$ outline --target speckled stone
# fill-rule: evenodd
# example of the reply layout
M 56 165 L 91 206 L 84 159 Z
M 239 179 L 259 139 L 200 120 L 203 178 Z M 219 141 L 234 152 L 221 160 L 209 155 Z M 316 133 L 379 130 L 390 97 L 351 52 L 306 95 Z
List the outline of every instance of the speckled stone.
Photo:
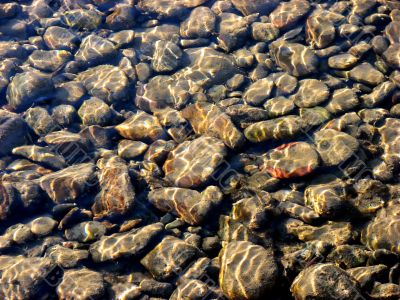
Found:
M 329 67 L 336 69 L 347 69 L 355 66 L 358 61 L 358 58 L 348 53 L 344 53 L 346 54 L 340 54 L 333 56 L 332 56 L 328 59 L 328 63 Z
M 207 7 L 201 6 L 193 9 L 189 17 L 185 21 L 181 23 L 180 28 L 180 33 L 183 38 L 206 38 L 210 36 L 215 30 L 216 22 L 216 16 L 211 9 Z
M 322 241 L 327 243 L 330 245 L 340 246 L 341 245 L 348 244 L 351 240 L 353 236 L 352 233 L 353 228 L 349 222 L 328 222 L 327 224 L 320 226 L 316 226 L 306 225 L 299 220 L 289 219 L 286 224 L 288 233 L 289 233 L 295 236 L 300 240 L 304 242 L 315 241 Z
M 57 125 L 51 117 L 49 113 L 45 108 L 41 107 L 37 106 L 39 107 L 32 107 L 28 109 L 25 113 L 25 120 L 27 123 L 33 130 L 37 135 L 44 135 L 49 133 L 57 129 Z
M 253 39 L 257 41 L 268 42 L 275 40 L 279 35 L 279 29 L 274 26 L 274 25 L 270 23 L 254 22 L 252 25 L 252 35 Z
M 268 112 L 268 116 L 272 118 L 278 117 L 290 114 L 295 108 L 294 100 L 281 96 L 270 99 L 268 100 L 267 100 L 264 105 L 265 110 Z
M 281 2 L 279 6 L 270 14 L 270 16 L 272 23 L 275 26 L 280 29 L 287 29 L 293 25 L 307 14 L 311 7 L 309 2 L 306 0 L 292 0 L 288 2 Z
M 363 95 L 360 97 L 364 106 L 369 107 L 375 107 L 379 105 L 387 99 L 392 95 L 396 88 L 396 85 L 390 81 L 385 81 L 374 88 L 370 94 Z
M 116 48 L 112 42 L 101 37 L 93 34 L 92 34 L 83 39 L 83 40 L 78 51 L 76 52 L 75 56 L 75 60 L 79 63 L 89 66 L 94 66 L 106 61 L 110 58 L 116 55 Z
M 333 21 L 323 13 L 316 13 L 307 18 L 306 25 L 306 33 L 307 39 L 311 45 L 317 48 L 325 48 L 329 46 L 335 39 L 336 31 Z
M 232 0 L 232 3 L 235 7 L 237 9 L 244 15 L 250 15 L 254 13 L 257 13 L 266 14 L 270 12 L 278 5 L 279 1 L 275 0 L 255 0 L 251 2 L 244 0 Z
M 398 119 L 392 118 L 387 118 L 383 126 L 379 128 L 379 132 L 381 135 L 381 141 L 384 152 L 382 157 L 385 162 L 390 165 L 395 164 L 395 165 L 399 164 L 400 160 L 399 152 L 400 142 L 399 143 L 400 135 L 400 123 Z
M 80 30 L 93 30 L 97 29 L 100 25 L 102 20 L 102 14 L 94 8 L 90 10 L 82 9 L 74 9 L 66 11 L 64 15 L 63 13 L 62 19 L 65 24 L 72 28 Z
M 335 217 L 341 214 L 350 207 L 349 203 L 346 198 L 347 194 L 345 186 L 342 182 L 332 182 L 323 184 L 311 185 L 306 188 L 304 196 L 305 203 L 308 207 L 312 208 L 315 212 L 322 216 L 329 218 Z
M 179 46 L 171 42 L 161 40 L 156 42 L 154 48 L 154 52 L 152 60 L 152 68 L 157 72 L 169 72 L 175 70 L 179 65 L 183 53 Z
M 58 170 L 66 167 L 66 163 L 64 158 L 62 156 L 55 153 L 49 148 L 32 145 L 27 145 L 14 148 L 12 151 L 12 154 L 22 156 L 31 160 L 32 161 L 37 162 L 46 166 L 47 167 Z
M 122 140 L 121 140 L 118 145 L 118 155 L 123 158 L 129 160 L 133 159 L 145 153 L 149 146 L 146 144 L 140 141 Z
M 205 298 L 209 296 L 214 296 L 213 291 L 203 282 L 199 280 L 187 280 L 189 281 L 183 283 L 179 285 L 171 296 L 170 298 L 171 300 L 186 299 L 200 300 Z
M 79 39 L 73 32 L 65 28 L 57 26 L 49 26 L 46 30 L 43 36 L 44 41 L 49 48 L 55 50 L 63 50 L 72 51 L 76 49 L 78 45 Z
M 27 299 L 40 297 L 39 289 L 46 284 L 47 277 L 54 268 L 55 265 L 50 258 L 32 257 L 26 258 L 21 255 L 15 256 L 0 256 L 1 265 L 0 292 L 0 296 L 5 299 Z
M 58 245 L 56 245 L 48 250 L 46 254 L 49 258 L 50 258 L 56 263 L 64 268 L 71 268 L 75 267 L 80 263 L 87 259 L 89 254 L 87 250 L 73 249 L 68 248 Z
M 359 105 L 359 100 L 356 95 L 354 91 L 348 88 L 344 88 L 342 89 L 338 89 L 334 91 L 331 98 L 329 102 L 326 106 L 326 108 L 329 112 L 333 114 L 337 114 L 345 112 L 350 110 L 353 109 Z
M 96 97 L 92 97 L 84 102 L 77 112 L 82 121 L 83 125 L 97 125 L 104 126 L 109 125 L 112 120 L 114 114 L 111 108 L 102 100 Z
M 400 44 L 398 43 L 391 45 L 387 48 L 383 54 L 383 57 L 387 63 L 388 62 L 391 65 L 396 66 L 394 67 L 399 68 L 400 66 L 400 61 L 399 57 L 400 49 Z
M 258 80 L 250 85 L 243 95 L 244 100 L 249 104 L 255 106 L 259 106 L 263 104 L 270 96 L 273 88 L 274 87 L 274 83 L 271 79 L 267 78 L 263 78 L 263 79 Z
M 141 10 L 145 12 L 156 14 L 161 17 L 168 18 L 177 18 L 181 17 L 186 13 L 189 8 L 193 8 L 202 5 L 207 0 L 194 0 L 190 1 L 180 0 L 177 1 L 173 0 L 140 0 L 137 7 Z
M 370 64 L 365 62 L 355 67 L 351 70 L 349 74 L 351 79 L 352 79 L 358 82 L 370 85 L 375 86 L 384 81 L 384 75 Z
M 115 31 L 120 30 L 126 29 L 130 29 L 134 27 L 136 23 L 137 12 L 136 8 L 129 5 L 120 4 L 115 6 L 112 13 L 108 15 L 105 22 L 109 28 Z

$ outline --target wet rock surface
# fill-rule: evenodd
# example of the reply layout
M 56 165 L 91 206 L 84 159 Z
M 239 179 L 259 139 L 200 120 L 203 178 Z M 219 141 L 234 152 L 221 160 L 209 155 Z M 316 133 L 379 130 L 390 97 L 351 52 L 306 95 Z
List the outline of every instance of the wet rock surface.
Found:
M 40 287 L 46 285 L 46 277 L 49 276 L 55 265 L 49 258 L 33 257 L 28 258 L 20 255 L 18 256 L 4 256 L 6 255 L 0 257 L 2 264 L 1 276 L 0 281 L 2 287 L 0 291 L 0 295 L 5 298 L 34 298 L 40 295 Z
M 274 24 L 277 28 L 282 29 L 288 28 L 292 26 L 299 20 L 307 14 L 310 8 L 310 5 L 308 1 L 298 0 L 292 0 L 292 1 L 281 3 L 271 14 L 271 18 L 272 24 Z
M 291 289 L 296 299 L 305 299 L 315 297 L 322 297 L 325 299 L 353 299 L 359 295 L 360 293 L 358 285 L 356 281 L 344 271 L 332 264 L 316 264 L 316 265 L 309 267 L 302 271 L 294 281 Z
M 208 134 L 220 139 L 230 148 L 236 148 L 241 146 L 244 142 L 244 136 L 236 127 L 229 116 L 222 111 L 218 106 L 207 104 L 198 103 L 198 104 L 186 107 L 182 112 L 182 116 L 189 121 L 191 125 L 197 134 Z
M 199 299 L 274 299 L 278 300 L 301 299 L 400 299 L 399 250 L 400 94 L 400 5 L 394 0 L 340 0 L 336 1 L 278 0 L 72 0 L 2 1 L 0 5 L 0 299 Z
M 184 188 L 197 187 L 203 184 L 210 179 L 216 169 L 222 162 L 226 153 L 226 147 L 220 140 L 210 137 L 200 137 L 190 142 L 188 141 L 181 144 L 170 153 L 163 167 L 165 174 L 165 179 L 175 185 Z
M 123 99 L 127 96 L 129 88 L 129 82 L 126 74 L 118 67 L 113 66 L 109 65 L 102 65 L 95 67 L 91 68 L 83 72 L 79 73 L 76 79 L 83 84 L 83 85 L 89 93 L 91 95 L 99 98 L 109 103 L 113 103 L 114 101 L 118 101 Z
M 162 211 L 166 212 L 170 212 L 180 217 L 188 223 L 194 225 L 204 222 L 215 206 L 217 206 L 222 199 L 222 194 L 217 187 L 210 186 L 201 193 L 194 190 L 179 188 L 162 188 L 151 191 L 148 197 L 150 202 L 156 207 Z
M 141 264 L 157 279 L 162 280 L 166 280 L 177 275 L 184 270 L 184 268 L 188 266 L 191 261 L 200 255 L 199 249 L 178 238 L 170 236 L 167 236 L 152 250 L 141 260 Z
M 27 129 L 27 125 L 25 121 L 18 115 L 14 113 L 9 112 L 5 110 L 0 110 L 0 141 L 2 145 L 0 152 L 1 155 L 5 155 L 10 154 L 13 148 L 20 146 L 26 143 L 28 136 L 26 129 Z
M 128 167 L 123 159 L 117 156 L 101 158 L 97 163 L 100 170 L 99 175 L 98 173 L 99 185 L 101 190 L 96 199 L 92 207 L 92 209 L 94 216 L 99 218 L 107 216 L 111 216 L 115 214 L 122 215 L 129 211 L 133 206 L 135 198 L 135 193 L 130 179 Z
M 76 199 L 89 188 L 89 184 L 91 179 L 93 182 L 94 170 L 94 165 L 90 163 L 81 164 L 72 166 L 56 172 L 51 173 L 47 175 L 41 177 L 39 180 L 41 188 L 45 191 L 52 200 L 58 203 L 72 202 Z
M 375 218 L 368 224 L 368 226 L 363 233 L 363 241 L 369 248 L 374 249 L 387 249 L 394 252 L 399 253 L 399 247 L 398 242 L 396 236 L 398 235 L 399 215 L 399 205 L 394 205 L 394 206 L 386 208 L 381 209 L 377 214 Z M 385 235 L 380 233 L 385 230 Z
M 109 236 L 105 236 L 98 241 L 92 244 L 90 250 L 93 260 L 100 262 L 105 261 L 114 260 L 122 257 L 126 257 L 140 255 L 153 240 L 163 232 L 163 225 L 159 223 L 143 227 L 137 230 L 133 230 L 130 232 L 120 234 L 116 234 Z
M 226 296 L 230 299 L 259 299 L 272 292 L 276 286 L 279 273 L 277 266 L 274 260 L 272 249 L 264 249 L 263 247 L 244 241 L 235 241 L 230 243 L 222 249 L 220 256 L 220 263 L 221 267 L 219 277 L 220 286 Z M 241 263 L 242 260 L 246 260 L 246 264 Z
M 150 141 L 154 141 L 161 138 L 165 135 L 164 131 L 157 118 L 151 115 L 144 112 L 139 112 L 135 115 L 134 115 L 120 124 L 116 126 L 116 129 L 121 136 L 128 139 L 135 140 Z
M 317 153 L 310 144 L 300 142 L 294 143 L 284 144 L 268 153 L 264 163 L 263 168 L 272 176 L 276 178 L 283 178 L 302 177 L 314 171 L 319 166 L 319 158 Z
M 277 41 L 270 44 L 271 53 L 275 59 L 279 67 L 286 71 L 295 76 L 302 76 L 307 75 L 316 71 L 318 64 L 318 60 L 316 56 L 313 51 L 301 44 L 296 43 L 292 43 L 284 41 Z
M 359 142 L 353 137 L 348 134 L 331 129 L 325 129 L 315 133 L 315 141 L 317 146 L 317 150 L 319 153 L 324 163 L 329 166 L 337 165 L 349 159 L 357 151 L 359 146 Z
M 51 79 L 49 75 L 43 73 L 38 71 L 28 71 L 23 73 L 18 73 L 12 80 L 9 85 L 7 89 L 7 99 L 8 103 L 13 109 L 17 110 L 21 110 L 25 109 L 29 107 L 33 104 L 44 99 L 48 98 L 53 90 L 53 84 Z
M 282 140 L 293 137 L 299 134 L 302 128 L 302 122 L 299 116 L 291 115 L 265 121 L 258 122 L 251 125 L 245 129 L 245 135 L 248 140 L 255 143 L 264 141 L 269 140 Z
M 299 88 L 296 94 L 293 95 L 294 102 L 298 107 L 303 108 L 313 107 L 319 105 L 327 99 L 329 95 L 329 90 L 327 86 L 323 82 L 313 79 L 306 79 L 299 82 Z
M 57 288 L 57 293 L 60 299 L 101 299 L 105 293 L 105 289 L 103 277 L 101 274 L 87 269 L 82 269 L 78 270 L 69 270 L 64 273 L 63 278 L 61 282 Z

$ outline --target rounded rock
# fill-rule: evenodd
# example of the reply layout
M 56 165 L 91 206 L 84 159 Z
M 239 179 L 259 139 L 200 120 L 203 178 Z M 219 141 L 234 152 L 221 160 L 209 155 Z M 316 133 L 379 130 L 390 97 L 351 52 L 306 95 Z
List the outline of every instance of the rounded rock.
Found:
M 272 118 L 283 116 L 288 114 L 292 112 L 295 108 L 295 106 L 293 100 L 282 96 L 278 96 L 280 97 L 273 98 L 267 101 L 264 105 L 265 110 L 268 112 L 268 116 Z
M 181 23 L 180 28 L 180 33 L 183 38 L 206 38 L 210 36 L 214 32 L 216 24 L 216 15 L 212 11 L 212 10 L 207 7 L 197 7 L 192 11 L 190 15 L 185 21 Z
M 355 66 L 358 61 L 358 58 L 351 54 L 347 53 L 343 54 L 340 54 L 333 56 L 328 59 L 328 63 L 329 67 L 336 69 L 347 69 L 352 67 Z
M 36 235 L 41 236 L 45 236 L 51 233 L 53 229 L 57 226 L 58 222 L 53 219 L 49 217 L 40 217 L 38 218 L 33 220 L 30 224 L 30 230 Z
M 331 129 L 325 129 L 315 133 L 314 137 L 318 153 L 320 154 L 322 160 L 326 166 L 335 166 L 351 158 L 359 148 L 359 144 L 358 140 L 348 134 Z
M 225 157 L 227 151 L 223 142 L 218 139 L 211 137 L 203 136 L 191 141 L 187 141 L 182 143 L 171 152 L 169 154 L 168 158 L 163 167 L 165 174 L 165 179 L 179 187 L 188 188 L 193 187 L 197 187 L 203 184 L 212 177 L 212 175 L 217 167 Z
M 111 121 L 114 114 L 111 108 L 102 100 L 98 98 L 94 97 L 93 98 L 86 100 L 79 109 L 78 112 L 83 124 L 88 126 L 93 125 L 97 125 L 104 126 L 109 125 Z
M 9 105 L 18 111 L 26 109 L 33 104 L 40 101 L 48 98 L 54 87 L 51 78 L 46 74 L 36 71 L 30 71 L 16 74 L 12 80 L 7 89 L 7 100 Z
M 400 205 L 397 204 L 380 210 L 375 217 L 362 232 L 361 241 L 369 248 L 373 250 L 386 249 L 396 253 L 400 254 L 400 243 L 398 237 L 400 233 Z
M 242 0 L 233 0 L 231 1 L 237 10 L 238 10 L 244 15 L 250 15 L 254 13 L 266 14 L 270 12 L 278 5 L 279 1 L 275 0 L 256 0 L 252 1 Z
M 152 68 L 157 72 L 169 72 L 175 70 L 179 65 L 183 53 L 179 46 L 169 41 L 160 40 L 155 43 L 155 47 L 154 54 L 152 60 Z
M 315 170 L 319 165 L 319 158 L 318 154 L 310 144 L 303 142 L 292 142 L 294 143 L 284 144 L 268 153 L 262 168 L 266 170 L 269 174 L 275 178 L 283 179 L 286 178 L 301 177 L 309 174 Z
M 226 245 L 221 251 L 219 255 L 220 263 L 221 267 L 219 277 L 220 286 L 227 298 L 232 300 L 253 299 L 262 299 L 273 292 L 278 282 L 279 276 L 278 268 L 273 255 L 273 251 L 246 241 L 233 241 Z M 241 262 L 246 261 L 246 263 Z
M 329 96 L 329 90 L 326 84 L 316 79 L 305 79 L 299 82 L 299 89 L 296 94 L 291 97 L 296 105 L 301 108 L 307 108 L 316 106 L 320 104 L 326 100 Z
M 265 78 L 258 80 L 249 86 L 244 95 L 243 96 L 244 100 L 249 104 L 254 106 L 258 106 L 263 104 L 264 103 L 266 99 L 268 99 L 271 93 L 274 86 L 274 85 L 273 81 L 268 78 Z
M 349 73 L 350 78 L 358 82 L 363 83 L 369 85 L 375 86 L 383 82 L 385 78 L 385 77 L 381 72 L 376 69 L 370 64 L 366 62 L 365 62 L 353 68 Z
M 47 28 L 43 36 L 44 41 L 48 48 L 55 50 L 63 50 L 72 51 L 76 49 L 79 41 L 79 38 L 73 33 L 69 30 L 65 28 L 56 26 L 52 26 Z
M 133 159 L 141 155 L 148 149 L 148 145 L 144 143 L 139 141 L 123 140 L 119 142 L 118 147 L 118 155 L 123 158 L 129 160 Z
M 31 66 L 42 71 L 49 72 L 53 72 L 57 70 L 62 67 L 65 63 L 71 59 L 72 57 L 71 53 L 65 50 L 51 50 L 47 51 L 43 50 L 36 50 L 29 56 L 28 61 Z
M 333 264 L 317 264 L 306 268 L 296 277 L 292 284 L 291 289 L 294 297 L 298 300 L 314 299 L 335 300 L 352 300 L 358 298 L 361 294 L 357 282 L 343 270 Z

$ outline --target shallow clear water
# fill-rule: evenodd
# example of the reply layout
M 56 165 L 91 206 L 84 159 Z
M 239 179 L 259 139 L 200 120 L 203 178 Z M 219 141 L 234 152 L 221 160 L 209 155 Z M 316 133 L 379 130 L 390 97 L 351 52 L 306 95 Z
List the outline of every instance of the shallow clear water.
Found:
M 23 0 L 2 2 L 0 10 L 0 299 L 235 299 L 400 299 L 399 242 L 400 231 L 399 176 L 400 126 L 399 86 L 400 48 L 400 4 L 393 0 L 282 1 L 276 0 L 119 0 Z

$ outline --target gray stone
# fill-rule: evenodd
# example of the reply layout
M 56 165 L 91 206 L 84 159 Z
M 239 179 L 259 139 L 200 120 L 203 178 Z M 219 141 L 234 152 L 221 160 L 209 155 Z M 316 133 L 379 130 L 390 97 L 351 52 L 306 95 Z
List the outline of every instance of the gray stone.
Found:
M 23 119 L 18 114 L 12 113 L 2 109 L 0 109 L 0 144 L 2 145 L 0 148 L 0 156 L 10 154 L 13 148 L 23 145 L 27 142 L 27 125 Z
M 49 98 L 52 91 L 54 87 L 50 76 L 46 74 L 42 73 L 38 71 L 26 71 L 28 72 L 19 73 L 13 77 L 13 78 L 7 89 L 7 100 L 9 105 L 18 111 L 24 110 L 34 104 L 41 101 Z

